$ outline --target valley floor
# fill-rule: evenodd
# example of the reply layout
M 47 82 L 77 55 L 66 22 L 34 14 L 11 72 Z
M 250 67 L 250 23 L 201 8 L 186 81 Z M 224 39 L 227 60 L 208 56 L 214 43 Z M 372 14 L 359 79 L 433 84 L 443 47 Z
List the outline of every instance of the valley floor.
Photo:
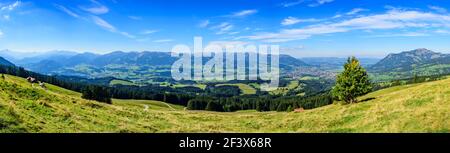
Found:
M 80 132 L 450 132 L 450 79 L 426 83 L 389 88 L 372 93 L 360 98 L 360 103 L 348 105 L 335 104 L 302 112 L 267 112 L 245 111 L 228 113 L 184 110 L 184 107 L 168 104 L 156 101 L 140 100 L 114 100 L 112 105 L 104 104 L 85 100 L 80 98 L 81 94 L 50 85 L 47 90 L 32 86 L 23 79 L 7 75 L 5 80 L 0 80 L 0 132 Z

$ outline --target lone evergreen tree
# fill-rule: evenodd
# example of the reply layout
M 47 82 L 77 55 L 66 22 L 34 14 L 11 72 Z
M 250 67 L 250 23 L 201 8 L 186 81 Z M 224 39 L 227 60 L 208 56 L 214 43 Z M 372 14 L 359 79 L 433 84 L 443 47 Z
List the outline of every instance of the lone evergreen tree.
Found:
M 357 97 L 364 95 L 368 93 L 372 90 L 372 86 L 370 82 L 369 77 L 365 69 L 361 66 L 359 61 L 354 57 L 350 57 L 352 58 L 348 58 L 347 62 L 344 66 L 344 71 L 338 75 L 336 80 L 336 84 L 333 88 L 332 92 L 334 96 L 341 100 L 345 101 L 347 103 L 353 103 L 357 102 Z

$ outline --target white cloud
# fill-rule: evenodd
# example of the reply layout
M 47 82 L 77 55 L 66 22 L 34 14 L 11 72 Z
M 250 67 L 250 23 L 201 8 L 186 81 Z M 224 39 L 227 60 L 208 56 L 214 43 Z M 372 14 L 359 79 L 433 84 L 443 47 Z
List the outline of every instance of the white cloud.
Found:
M 0 29 L 0 39 L 4 34 Z
M 394 29 L 419 28 L 427 29 L 426 28 L 450 27 L 450 15 L 444 15 L 431 13 L 415 11 L 392 10 L 382 14 L 358 17 L 351 19 L 335 22 L 320 23 L 302 28 L 290 29 L 283 29 L 278 32 L 260 33 L 255 35 L 240 37 L 239 39 L 244 38 L 254 40 L 259 40 L 267 42 L 282 42 L 309 38 L 315 35 L 338 33 L 359 30 L 390 30 Z M 412 36 L 411 32 L 409 36 Z
M 298 5 L 304 2 L 304 0 L 298 0 L 296 1 L 290 2 L 286 2 L 281 4 L 282 7 L 290 7 Z
M 231 15 L 228 16 L 232 17 L 244 17 L 249 15 L 256 14 L 258 11 L 254 9 L 250 10 L 241 10 L 243 11 L 236 12 Z
M 232 29 L 233 27 L 233 25 L 228 25 L 220 29 L 220 31 L 228 31 Z
M 233 25 L 229 25 L 225 27 L 224 27 L 218 30 L 220 31 L 216 32 L 216 34 L 220 34 L 218 35 L 223 34 L 224 34 L 231 30 L 233 27 Z
M 95 0 L 91 0 L 91 1 L 93 4 L 92 6 L 88 7 L 80 7 L 81 9 L 90 13 L 98 15 L 103 14 L 105 14 L 109 12 L 109 8 L 103 5 Z
M 295 53 L 301 51 L 305 51 L 305 48 L 307 48 L 303 45 L 297 45 L 293 46 L 280 46 L 280 51 L 283 53 Z
M 126 37 L 134 39 L 135 38 L 137 38 L 135 36 L 130 34 L 126 32 L 123 32 L 119 31 L 118 33 Z
M 239 34 L 241 32 L 236 31 L 234 32 L 230 32 L 227 34 L 232 35 Z
M 434 31 L 435 33 L 440 34 L 446 34 L 446 35 L 450 34 L 450 31 L 448 30 L 439 29 L 439 30 Z
M 222 23 L 211 28 L 214 29 L 218 29 L 223 28 L 231 24 L 227 22 L 222 22 Z
M 310 7 L 316 7 L 324 4 L 333 2 L 335 0 L 315 0 L 315 2 L 308 5 Z
M 144 30 L 144 31 L 140 33 L 143 35 L 147 35 L 152 34 L 158 32 L 158 30 Z
M 117 29 L 109 23 L 101 18 L 96 16 L 92 16 L 92 18 L 95 24 L 109 31 L 113 32 L 117 32 Z
M 76 18 L 80 18 L 80 16 L 67 8 L 61 5 L 55 4 L 55 7 L 59 9 L 69 15 Z
M 417 37 L 430 36 L 430 35 L 426 33 L 416 32 L 408 32 L 404 33 L 394 33 L 390 34 L 374 35 L 369 37 L 381 37 L 379 38 L 388 37 Z
M 130 34 L 129 33 L 117 30 L 118 29 L 106 21 L 101 18 L 96 16 L 92 16 L 92 19 L 94 23 L 102 28 L 114 33 L 117 33 L 129 38 L 135 38 L 135 36 Z
M 290 17 L 286 18 L 280 23 L 285 26 L 287 25 L 291 25 L 296 24 L 300 22 L 300 19 L 298 19 L 293 17 Z
M 212 29 L 219 30 L 215 33 L 218 34 L 224 34 L 233 29 L 234 26 L 231 24 L 227 22 L 224 22 L 216 26 L 212 27 Z
M 21 5 L 21 2 L 19 1 L 17 1 L 13 3 L 5 6 L 2 6 L 0 9 L 2 11 L 12 11 Z
M 447 9 L 437 6 L 430 6 L 432 5 L 428 6 L 428 8 L 429 8 L 440 13 L 447 13 Z
M 367 9 L 359 8 L 355 8 L 353 9 L 349 12 L 346 13 L 346 15 L 354 15 L 364 11 L 369 11 Z
M 226 48 L 228 46 L 244 46 L 249 44 L 248 42 L 242 41 L 213 41 L 207 44 L 210 45 L 215 45 L 219 46 L 223 48 Z
M 135 20 L 142 20 L 142 17 L 136 16 L 128 16 L 130 19 Z
M 7 21 L 11 19 L 10 13 L 22 5 L 21 1 L 16 1 L 13 3 L 7 4 L 3 4 L 3 6 L 0 2 L 0 20 L 2 20 Z
M 159 40 L 155 40 L 152 42 L 157 43 L 162 43 L 175 41 L 171 39 L 161 39 Z
M 336 15 L 331 18 L 333 19 L 340 18 L 344 16 L 340 14 L 336 14 Z
M 289 25 L 292 25 L 303 22 L 317 22 L 322 20 L 312 18 L 308 19 L 300 19 L 293 17 L 288 17 L 284 19 L 281 23 L 281 25 L 285 26 Z
M 201 28 L 206 28 L 210 23 L 210 21 L 209 20 L 205 20 L 201 22 L 200 22 L 198 26 Z
M 10 20 L 10 15 L 3 15 L 3 19 L 6 20 Z

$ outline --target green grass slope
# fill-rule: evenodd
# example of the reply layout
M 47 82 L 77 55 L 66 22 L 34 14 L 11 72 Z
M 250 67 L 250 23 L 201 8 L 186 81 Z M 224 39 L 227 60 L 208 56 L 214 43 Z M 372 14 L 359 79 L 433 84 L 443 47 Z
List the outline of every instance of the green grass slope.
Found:
M 136 86 L 138 85 L 130 81 L 120 80 L 114 79 L 116 80 L 111 80 L 109 84 L 112 85 L 125 85 L 132 86 Z
M 48 91 L 37 87 L 33 87 L 24 79 L 6 75 L 6 80 L 0 80 L 0 132 L 147 132 L 450 132 L 450 79 L 426 83 L 390 88 L 372 93 L 360 98 L 365 102 L 349 105 L 336 104 L 302 112 L 267 112 L 243 111 L 229 113 L 198 111 L 187 111 L 182 107 L 156 101 L 130 100 L 114 100 L 113 105 L 109 105 L 81 99 L 80 94 L 54 86 L 48 85 Z
M 242 95 L 247 95 L 256 94 L 256 89 L 255 89 L 252 87 L 246 84 L 241 83 L 238 83 L 234 84 L 219 84 L 215 86 L 235 86 L 239 87 L 240 91 L 241 89 Z

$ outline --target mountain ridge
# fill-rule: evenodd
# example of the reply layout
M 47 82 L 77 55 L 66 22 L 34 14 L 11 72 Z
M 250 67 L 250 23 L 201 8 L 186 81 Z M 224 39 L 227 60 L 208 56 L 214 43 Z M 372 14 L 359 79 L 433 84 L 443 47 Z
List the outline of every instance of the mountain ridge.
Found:
M 29 57 L 25 58 L 17 65 L 25 68 L 29 70 L 45 74 L 53 75 L 74 76 L 88 78 L 97 78 L 114 77 L 144 84 L 156 82 L 163 82 L 171 80 L 171 65 L 180 58 L 178 57 L 173 57 L 170 52 L 144 51 L 132 51 L 128 52 L 120 51 L 116 51 L 105 54 L 98 54 L 87 52 L 75 54 L 68 52 L 56 53 L 51 51 L 49 55 L 43 54 L 39 55 L 36 59 Z M 294 70 L 299 67 L 309 67 L 309 65 L 301 60 L 291 56 L 282 54 L 279 57 L 280 68 L 283 69 L 281 73 Z M 203 58 L 204 64 L 212 58 L 209 57 Z
M 16 66 L 11 62 L 2 57 L 0 57 L 0 65 L 12 66 Z
M 433 63 L 433 60 L 438 60 L 442 58 L 449 58 L 450 54 L 445 54 L 437 52 L 436 52 L 423 48 L 413 50 L 409 51 L 405 51 L 398 53 L 392 53 L 388 55 L 377 63 L 370 67 L 369 70 L 376 72 L 391 71 L 391 70 L 398 71 L 409 71 L 413 69 L 418 66 L 425 64 Z

